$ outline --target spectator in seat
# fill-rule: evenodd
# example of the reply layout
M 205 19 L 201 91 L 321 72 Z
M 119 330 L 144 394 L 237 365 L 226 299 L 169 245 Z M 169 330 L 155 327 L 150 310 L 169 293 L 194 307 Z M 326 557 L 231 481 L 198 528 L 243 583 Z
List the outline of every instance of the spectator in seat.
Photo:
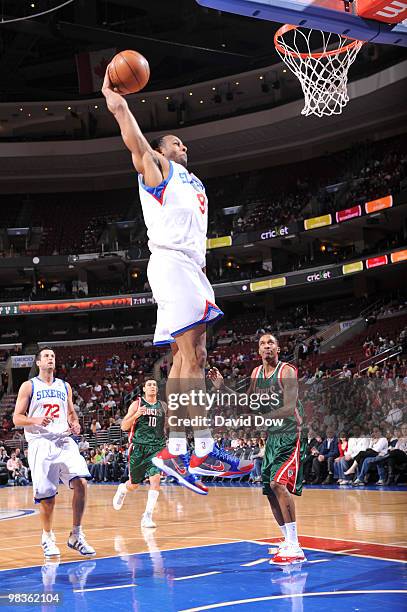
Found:
M 89 442 L 84 438 L 86 437 L 82 436 L 78 444 L 78 447 L 81 454 L 82 454 L 86 453 L 89 449 Z
M 407 466 L 407 423 L 403 423 L 401 426 L 401 436 L 397 441 L 394 447 L 390 447 L 386 462 L 388 469 L 388 474 L 384 484 L 389 485 L 397 483 L 400 476 L 401 469 Z
M 338 447 L 339 456 L 334 459 L 334 480 L 338 480 L 343 478 L 343 470 L 341 474 L 340 468 L 342 459 L 343 459 L 348 448 L 348 441 L 346 433 L 343 431 L 341 431 L 339 436 Z
M 93 456 L 91 450 L 91 461 L 92 465 L 90 471 L 92 478 L 92 480 L 96 482 L 100 482 L 101 480 L 103 464 L 103 453 L 101 448 L 97 447 L 94 452 Z
M 350 475 L 357 470 L 357 477 L 353 484 L 355 486 L 362 486 L 366 484 L 368 471 L 372 463 L 375 464 L 382 462 L 388 451 L 388 443 L 387 438 L 383 436 L 379 427 L 375 426 L 373 429 L 370 441 L 369 448 L 365 451 L 360 452 L 355 458 L 354 462 L 350 469 L 345 472 L 346 476 Z
M 396 425 L 400 424 L 403 418 L 403 411 L 402 406 L 400 406 L 399 402 L 394 402 L 394 403 L 390 409 L 385 419 L 385 422 L 391 425 Z
M 21 465 L 21 469 L 23 477 L 28 481 L 26 482 L 30 482 L 32 481 L 31 476 L 31 471 L 29 467 L 28 458 L 28 449 L 25 449 L 23 453 L 20 457 Z
M 232 431 L 231 437 L 231 441 L 230 446 L 232 450 L 236 450 L 239 445 L 239 440 L 238 435 L 236 431 Z
M 7 462 L 7 470 L 9 471 L 9 475 L 16 485 L 28 485 L 28 480 L 23 476 L 21 460 L 16 457 L 16 453 L 12 451 L 10 459 Z
M 102 476 L 101 480 L 105 481 L 112 480 L 113 469 L 114 455 L 114 448 L 111 443 L 105 451 L 103 459 L 103 467 Z
M 112 471 L 112 477 L 113 481 L 119 481 L 124 471 L 125 467 L 125 458 L 123 452 L 117 445 L 113 445 L 113 450 Z
M 235 457 L 239 457 L 243 458 L 245 454 L 247 447 L 247 446 L 243 437 L 238 439 L 238 443 L 235 449 L 234 450 L 234 454 L 237 456 Z
M 261 470 L 265 449 L 265 445 L 264 441 L 260 438 L 253 438 L 252 441 L 252 451 L 250 459 L 254 461 L 254 465 L 251 476 L 254 482 L 261 482 Z
M 339 455 L 338 446 L 338 439 L 334 431 L 331 427 L 328 427 L 326 431 L 326 438 L 320 446 L 318 450 L 318 455 L 314 458 L 312 467 L 315 477 L 312 484 L 319 484 L 322 482 L 323 476 L 327 471 L 327 475 L 322 484 L 333 484 L 333 469 L 334 459 Z
M 348 364 L 345 364 L 342 368 L 341 373 L 340 371 L 339 378 L 351 379 L 350 378 L 352 377 L 352 373 L 348 366 Z
M 322 438 L 319 434 L 315 433 L 313 429 L 310 428 L 308 434 L 308 441 L 307 452 L 306 457 L 303 463 L 303 484 L 308 484 L 313 480 L 311 475 L 312 471 L 313 461 L 319 454 L 318 448 L 323 442 Z
M 9 459 L 10 458 L 4 446 L 1 446 L 0 449 L 0 462 L 2 462 L 7 463 L 7 462 Z
M 12 430 L 12 423 L 10 420 L 9 416 L 4 416 L 2 420 L 2 430 L 6 433 Z
M 13 450 L 10 457 L 7 462 L 7 469 L 9 472 L 9 478 L 16 481 L 17 477 L 19 474 L 19 462 L 14 451 Z
M 359 452 L 364 451 L 369 447 L 370 439 L 362 434 L 361 429 L 359 425 L 354 425 L 352 436 L 348 438 L 347 449 L 344 454 L 344 455 L 336 465 L 338 475 L 338 479 L 337 483 L 340 485 L 350 484 L 352 478 L 345 478 L 345 471 L 350 468 L 353 463 L 354 459 L 358 454 Z
M 379 370 L 379 368 L 376 364 L 374 365 L 370 365 L 367 370 L 367 373 L 369 377 L 374 377 Z
M 101 430 L 101 426 L 99 422 L 95 419 L 93 419 L 91 423 L 90 429 L 94 437 L 95 436 L 96 438 L 96 433 Z
M 94 449 L 90 449 L 89 454 L 89 456 L 87 462 L 87 466 L 90 473 L 93 479 L 93 474 L 95 467 L 96 462 L 95 460 L 96 452 Z

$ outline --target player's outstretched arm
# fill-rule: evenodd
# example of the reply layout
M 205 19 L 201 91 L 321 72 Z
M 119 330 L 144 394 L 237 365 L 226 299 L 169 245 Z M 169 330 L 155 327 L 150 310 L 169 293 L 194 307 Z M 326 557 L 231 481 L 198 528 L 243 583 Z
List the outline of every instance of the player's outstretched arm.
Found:
M 145 406 L 142 406 L 138 399 L 131 404 L 127 413 L 123 419 L 121 426 L 122 431 L 129 431 L 133 425 L 133 424 L 140 416 L 144 415 L 146 410 Z
M 144 136 L 133 114 L 132 114 L 124 97 L 114 90 L 109 77 L 108 68 L 107 68 L 102 88 L 102 92 L 106 99 L 108 109 L 114 116 L 120 128 L 123 140 L 127 148 L 131 151 L 133 163 L 136 170 L 143 175 L 143 179 L 145 184 L 152 187 L 159 185 L 163 179 L 167 177 L 169 172 L 169 163 L 167 159 L 158 152 L 153 150 Z
M 13 415 L 13 422 L 16 427 L 26 427 L 34 425 L 40 425 L 46 427 L 52 420 L 52 418 L 48 416 L 34 417 L 28 417 L 26 414 L 30 403 L 32 388 L 31 381 L 25 381 L 21 386 L 19 390 Z

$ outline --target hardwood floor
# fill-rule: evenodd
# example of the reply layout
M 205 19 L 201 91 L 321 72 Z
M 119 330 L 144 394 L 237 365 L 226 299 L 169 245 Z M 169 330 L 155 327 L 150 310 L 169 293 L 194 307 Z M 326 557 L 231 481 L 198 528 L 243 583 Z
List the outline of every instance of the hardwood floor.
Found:
M 199 496 L 177 486 L 163 486 L 154 515 L 157 527 L 154 533 L 157 546 L 162 550 L 237 541 L 272 538 L 281 535 L 260 488 L 248 487 L 211 487 L 207 497 Z M 336 489 L 305 489 L 301 498 L 297 498 L 297 517 L 300 536 L 316 536 L 356 541 L 407 546 L 407 491 L 365 490 Z M 146 543 L 140 528 L 140 520 L 147 498 L 147 486 L 136 492 L 129 493 L 120 512 L 112 509 L 112 500 L 116 487 L 111 485 L 90 485 L 88 491 L 88 502 L 83 525 L 88 540 L 96 550 L 99 557 L 147 551 Z M 5 520 L 20 510 L 36 510 L 32 497 L 32 487 L 0 488 L 0 569 L 16 568 L 42 564 L 43 560 L 42 550 L 39 545 L 41 532 L 38 513 Z M 71 523 L 71 493 L 61 484 L 56 504 L 54 529 L 61 552 L 61 561 L 77 560 L 79 555 L 65 546 Z

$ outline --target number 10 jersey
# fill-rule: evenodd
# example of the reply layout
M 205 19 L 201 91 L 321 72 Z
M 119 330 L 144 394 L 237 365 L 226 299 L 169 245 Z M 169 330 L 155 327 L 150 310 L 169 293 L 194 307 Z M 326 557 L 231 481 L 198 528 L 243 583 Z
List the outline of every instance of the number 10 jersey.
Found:
M 166 443 L 164 430 L 165 426 L 165 411 L 160 401 L 150 405 L 144 398 L 140 398 L 141 403 L 146 409 L 146 414 L 139 417 L 135 423 L 134 423 L 129 436 L 129 442 L 134 445 L 137 444 L 147 445 L 154 444 L 165 446 Z

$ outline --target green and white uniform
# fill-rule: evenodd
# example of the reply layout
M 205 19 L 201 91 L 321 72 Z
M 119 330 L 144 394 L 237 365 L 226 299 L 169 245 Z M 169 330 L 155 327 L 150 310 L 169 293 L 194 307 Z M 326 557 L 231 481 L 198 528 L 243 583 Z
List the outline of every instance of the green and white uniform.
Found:
M 153 404 L 149 404 L 144 398 L 138 398 L 141 405 L 146 407 L 146 414 L 141 416 L 134 422 L 129 435 L 129 476 L 131 484 L 137 484 L 141 482 L 146 478 L 160 473 L 160 469 L 153 465 L 152 458 L 161 450 L 166 446 L 164 430 L 165 424 L 165 411 L 160 400 Z
M 262 466 L 263 494 L 267 495 L 271 493 L 270 488 L 270 481 L 285 485 L 290 492 L 296 495 L 301 495 L 302 491 L 303 470 L 302 465 L 306 455 L 307 439 L 303 431 L 303 419 L 304 411 L 301 403 L 298 399 L 294 415 L 283 418 L 281 424 L 274 424 L 268 428 L 268 434 Z M 290 364 L 278 361 L 274 371 L 269 377 L 265 377 L 263 364 L 253 370 L 251 377 L 255 380 L 253 393 L 264 393 L 273 394 L 273 398 L 266 410 L 269 418 L 273 418 L 272 410 L 279 410 L 284 405 L 284 371 L 288 368 L 296 369 Z M 285 384 L 290 384 L 289 380 L 294 382 L 294 378 L 286 378 Z

